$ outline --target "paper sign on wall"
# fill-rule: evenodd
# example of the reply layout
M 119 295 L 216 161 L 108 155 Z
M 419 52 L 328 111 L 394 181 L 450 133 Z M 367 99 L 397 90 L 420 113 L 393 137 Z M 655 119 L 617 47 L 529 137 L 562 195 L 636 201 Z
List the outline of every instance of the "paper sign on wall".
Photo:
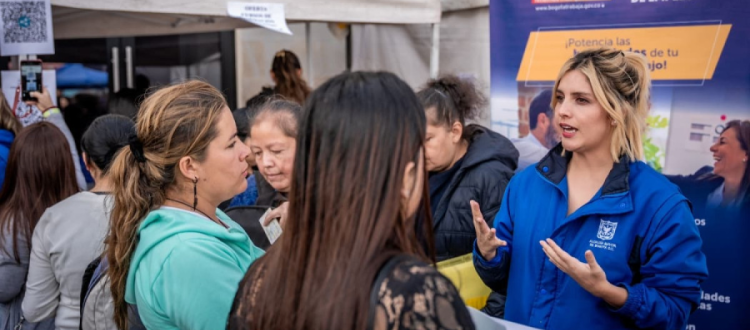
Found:
M 239 18 L 271 30 L 290 35 L 293 35 L 286 24 L 284 4 L 260 3 L 232 2 L 227 2 L 229 17 Z
M 14 106 L 16 95 L 16 88 L 20 86 L 21 82 L 21 74 L 17 69 L 12 71 L 2 71 L 1 76 L 2 92 L 10 107 Z M 21 123 L 24 127 L 43 120 L 42 114 L 40 110 L 33 106 L 28 106 L 21 100 L 19 94 L 16 106 L 13 110 Z M 57 106 L 56 87 L 56 71 L 52 70 L 44 70 L 42 73 L 43 86 L 47 89 L 52 97 L 52 102 Z
M 0 0 L 0 55 L 5 56 L 11 56 L 25 54 L 34 54 L 38 55 L 47 54 L 54 54 L 54 42 L 52 24 L 52 17 L 50 0 L 39 0 L 35 1 L 23 0 Z

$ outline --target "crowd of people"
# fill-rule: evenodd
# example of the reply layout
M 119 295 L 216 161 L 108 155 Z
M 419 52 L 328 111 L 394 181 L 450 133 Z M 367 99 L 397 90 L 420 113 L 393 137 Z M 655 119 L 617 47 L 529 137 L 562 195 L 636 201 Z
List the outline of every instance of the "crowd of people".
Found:
M 187 81 L 148 92 L 133 117 L 126 108 L 94 119 L 75 142 L 66 122 L 46 91 L 33 95 L 45 121 L 22 128 L 4 99 L 0 106 L 0 329 L 124 330 L 135 329 L 475 329 L 471 316 L 455 285 L 434 267 L 435 262 L 469 255 L 482 282 L 493 291 L 483 313 L 536 328 L 682 329 L 701 298 L 701 284 L 709 275 L 694 214 L 716 210 L 750 211 L 750 121 L 730 121 L 712 149 L 717 165 L 690 176 L 664 176 L 642 162 L 645 121 L 650 105 L 650 76 L 644 56 L 609 48 L 580 52 L 563 65 L 553 89 L 540 92 L 530 104 L 530 135 L 512 140 L 474 122 L 487 100 L 472 82 L 450 75 L 429 81 L 415 93 L 401 78 L 386 72 L 346 72 L 312 90 L 303 79 L 299 58 L 285 49 L 276 54 L 270 71 L 276 87 L 265 88 L 242 108 L 231 110 L 221 92 L 203 81 Z M 277 221 L 283 232 L 274 243 L 263 230 Z M 93 184 L 87 186 L 82 173 L 92 176 Z

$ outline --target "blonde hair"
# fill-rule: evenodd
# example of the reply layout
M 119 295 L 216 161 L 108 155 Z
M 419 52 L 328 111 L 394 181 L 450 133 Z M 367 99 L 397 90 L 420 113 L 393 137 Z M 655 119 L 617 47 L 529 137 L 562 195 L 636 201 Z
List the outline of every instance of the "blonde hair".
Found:
M 610 48 L 600 48 L 582 52 L 565 62 L 560 71 L 553 90 L 556 94 L 561 79 L 570 71 L 577 70 L 586 76 L 599 103 L 614 123 L 610 151 L 614 161 L 619 162 L 620 157 L 625 155 L 632 161 L 644 159 L 644 154 L 642 138 L 646 128 L 646 120 L 650 106 L 650 90 L 651 84 L 650 73 L 645 56 L 639 53 L 625 52 Z M 556 108 L 557 99 L 553 97 L 551 103 L 552 110 Z
M 0 93 L 0 129 L 8 130 L 16 137 L 22 128 L 22 126 L 15 116 L 13 111 L 2 93 Z
M 108 271 L 114 304 L 114 318 L 118 329 L 127 329 L 127 304 L 124 299 L 127 277 L 133 252 L 137 244 L 137 231 L 142 221 L 150 211 L 162 205 L 166 197 L 166 191 L 175 186 L 179 160 L 186 155 L 200 161 L 204 160 L 208 145 L 217 136 L 216 123 L 223 109 L 227 107 L 223 94 L 207 83 L 199 81 L 189 81 L 157 90 L 142 103 L 136 119 L 136 136 L 131 139 L 130 147 L 124 147 L 112 163 L 110 171 L 114 186 L 114 205 L 110 221 L 110 234 L 107 241 L 106 254 L 110 264 Z M 142 150 L 138 155 L 133 153 L 134 148 Z

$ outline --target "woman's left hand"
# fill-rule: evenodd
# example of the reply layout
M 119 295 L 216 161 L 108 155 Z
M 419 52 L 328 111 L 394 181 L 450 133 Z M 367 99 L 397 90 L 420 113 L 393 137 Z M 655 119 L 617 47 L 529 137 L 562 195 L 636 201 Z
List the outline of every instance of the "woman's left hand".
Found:
M 602 297 L 612 285 L 608 282 L 605 272 L 598 264 L 594 256 L 593 252 L 589 250 L 585 252 L 585 258 L 588 263 L 584 263 L 573 257 L 563 250 L 551 239 L 544 241 L 539 241 L 545 253 L 553 264 L 576 281 L 580 286 L 593 295 L 597 297 Z
M 272 210 L 267 216 L 265 221 L 264 226 L 269 226 L 273 219 L 278 219 L 280 225 L 283 229 L 285 225 L 287 219 L 288 209 L 289 202 L 284 202 L 277 208 Z

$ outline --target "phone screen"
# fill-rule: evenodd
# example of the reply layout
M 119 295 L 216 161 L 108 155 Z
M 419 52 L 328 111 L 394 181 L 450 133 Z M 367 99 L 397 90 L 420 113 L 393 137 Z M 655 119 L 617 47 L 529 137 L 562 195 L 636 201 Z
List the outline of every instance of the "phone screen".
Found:
M 36 100 L 30 96 L 30 92 L 42 92 L 42 63 L 39 61 L 25 61 L 21 63 L 21 79 L 22 99 L 25 100 Z

